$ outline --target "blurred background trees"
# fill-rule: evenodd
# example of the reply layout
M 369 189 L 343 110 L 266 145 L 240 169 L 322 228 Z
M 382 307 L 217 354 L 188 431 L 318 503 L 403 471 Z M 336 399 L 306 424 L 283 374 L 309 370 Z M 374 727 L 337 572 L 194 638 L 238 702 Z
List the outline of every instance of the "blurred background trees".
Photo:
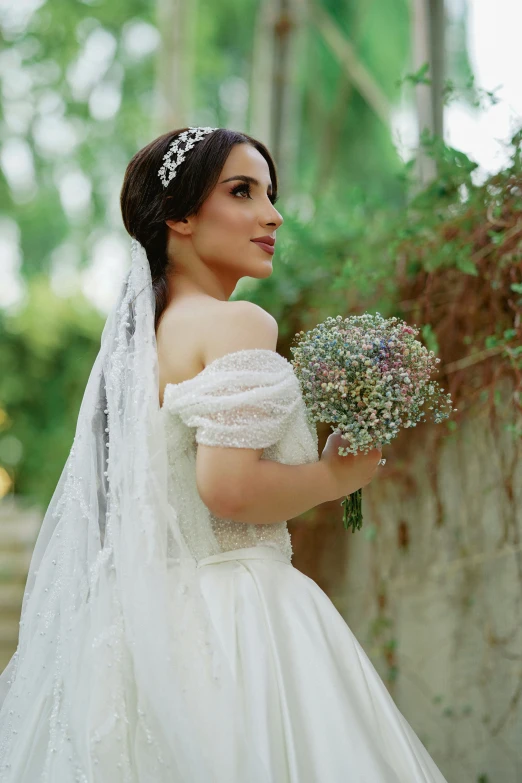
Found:
M 420 127 L 432 132 L 441 130 L 442 98 L 440 90 L 445 62 L 441 3 L 416 0 L 411 8 L 402 1 L 357 3 L 257 0 L 184 3 L 180 0 L 115 3 L 93 0 L 71 4 L 56 2 L 20 7 L 7 3 L 0 10 L 4 47 L 0 59 L 3 87 L 1 104 L 2 152 L 0 186 L 3 283 L 0 295 L 3 362 L 0 403 L 10 423 L 8 446 L 0 444 L 3 492 L 13 491 L 45 503 L 55 484 L 57 466 L 64 461 L 82 390 L 95 351 L 97 335 L 129 258 L 117 202 L 124 170 L 133 153 L 160 132 L 189 124 L 216 125 L 243 129 L 266 142 L 278 161 L 282 209 L 288 226 L 272 279 L 262 292 L 251 279 L 238 286 L 236 297 L 257 297 L 279 318 L 283 337 L 296 326 L 292 308 L 306 312 L 311 304 L 306 297 L 320 285 L 324 303 L 330 301 L 330 279 L 339 287 L 339 305 L 361 286 L 372 288 L 382 271 L 383 259 L 366 258 L 362 281 L 353 269 L 356 244 L 365 245 L 392 211 L 399 214 L 405 207 L 412 184 L 393 138 L 391 111 L 402 100 L 416 101 Z M 463 84 L 471 72 L 465 55 L 451 63 L 453 78 Z M 419 146 L 416 165 L 425 180 L 431 159 Z M 32 362 L 39 364 L 40 382 L 30 383 Z M 34 426 L 21 424 L 34 405 Z M 426 69 L 433 65 L 436 89 L 432 88 Z M 72 365 L 77 386 L 67 383 Z

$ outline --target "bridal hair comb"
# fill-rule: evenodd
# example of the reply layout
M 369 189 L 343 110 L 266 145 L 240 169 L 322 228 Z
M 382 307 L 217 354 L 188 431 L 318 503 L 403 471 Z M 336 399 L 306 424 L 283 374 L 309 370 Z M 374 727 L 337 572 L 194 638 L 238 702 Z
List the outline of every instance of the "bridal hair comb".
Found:
M 163 158 L 164 162 L 158 173 L 164 187 L 167 187 L 169 183 L 176 175 L 176 169 L 185 159 L 185 153 L 189 150 L 206 135 L 218 129 L 210 127 L 190 127 L 188 131 L 184 131 L 177 136 L 170 146 L 168 151 Z M 175 160 L 172 159 L 175 154 Z

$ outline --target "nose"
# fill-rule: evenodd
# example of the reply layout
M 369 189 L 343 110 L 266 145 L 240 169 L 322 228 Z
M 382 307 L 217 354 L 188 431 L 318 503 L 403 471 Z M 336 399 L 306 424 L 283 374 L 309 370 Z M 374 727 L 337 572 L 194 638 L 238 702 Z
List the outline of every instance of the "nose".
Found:
M 284 221 L 284 219 L 277 209 L 272 205 L 271 213 L 270 218 L 266 220 L 265 225 L 276 226 L 277 229 Z

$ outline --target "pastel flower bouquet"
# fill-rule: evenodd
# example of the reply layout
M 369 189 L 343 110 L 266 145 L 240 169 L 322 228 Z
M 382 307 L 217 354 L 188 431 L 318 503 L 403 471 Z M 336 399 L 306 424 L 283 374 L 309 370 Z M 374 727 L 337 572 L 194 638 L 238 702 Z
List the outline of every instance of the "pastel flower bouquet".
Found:
M 329 422 L 347 444 L 337 452 L 342 456 L 364 452 L 389 443 L 404 428 L 415 426 L 425 415 L 423 408 L 426 404 L 436 424 L 451 416 L 451 394 L 445 395 L 441 387 L 431 376 L 440 360 L 416 339 L 419 330 L 395 317 L 384 319 L 379 313 L 346 317 L 330 317 L 308 332 L 298 332 L 293 339 L 291 362 L 301 387 L 308 414 L 313 421 Z M 354 531 L 362 527 L 362 488 L 342 500 L 344 528 Z

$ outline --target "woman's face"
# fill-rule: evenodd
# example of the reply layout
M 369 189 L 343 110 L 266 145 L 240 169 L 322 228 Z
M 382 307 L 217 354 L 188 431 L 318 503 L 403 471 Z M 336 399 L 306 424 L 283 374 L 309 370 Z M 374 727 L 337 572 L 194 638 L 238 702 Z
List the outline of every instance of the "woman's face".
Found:
M 283 222 L 283 218 L 271 201 L 272 186 L 268 164 L 262 155 L 251 145 L 244 143 L 234 145 L 222 170 L 215 187 L 203 204 L 198 214 L 188 218 L 187 233 L 191 240 L 191 251 L 209 268 L 220 277 L 224 275 L 238 279 L 243 276 L 262 278 L 269 276 L 272 270 L 272 254 L 251 240 L 266 235 L 276 239 L 276 230 Z M 246 182 L 239 177 L 249 177 L 257 182 Z

